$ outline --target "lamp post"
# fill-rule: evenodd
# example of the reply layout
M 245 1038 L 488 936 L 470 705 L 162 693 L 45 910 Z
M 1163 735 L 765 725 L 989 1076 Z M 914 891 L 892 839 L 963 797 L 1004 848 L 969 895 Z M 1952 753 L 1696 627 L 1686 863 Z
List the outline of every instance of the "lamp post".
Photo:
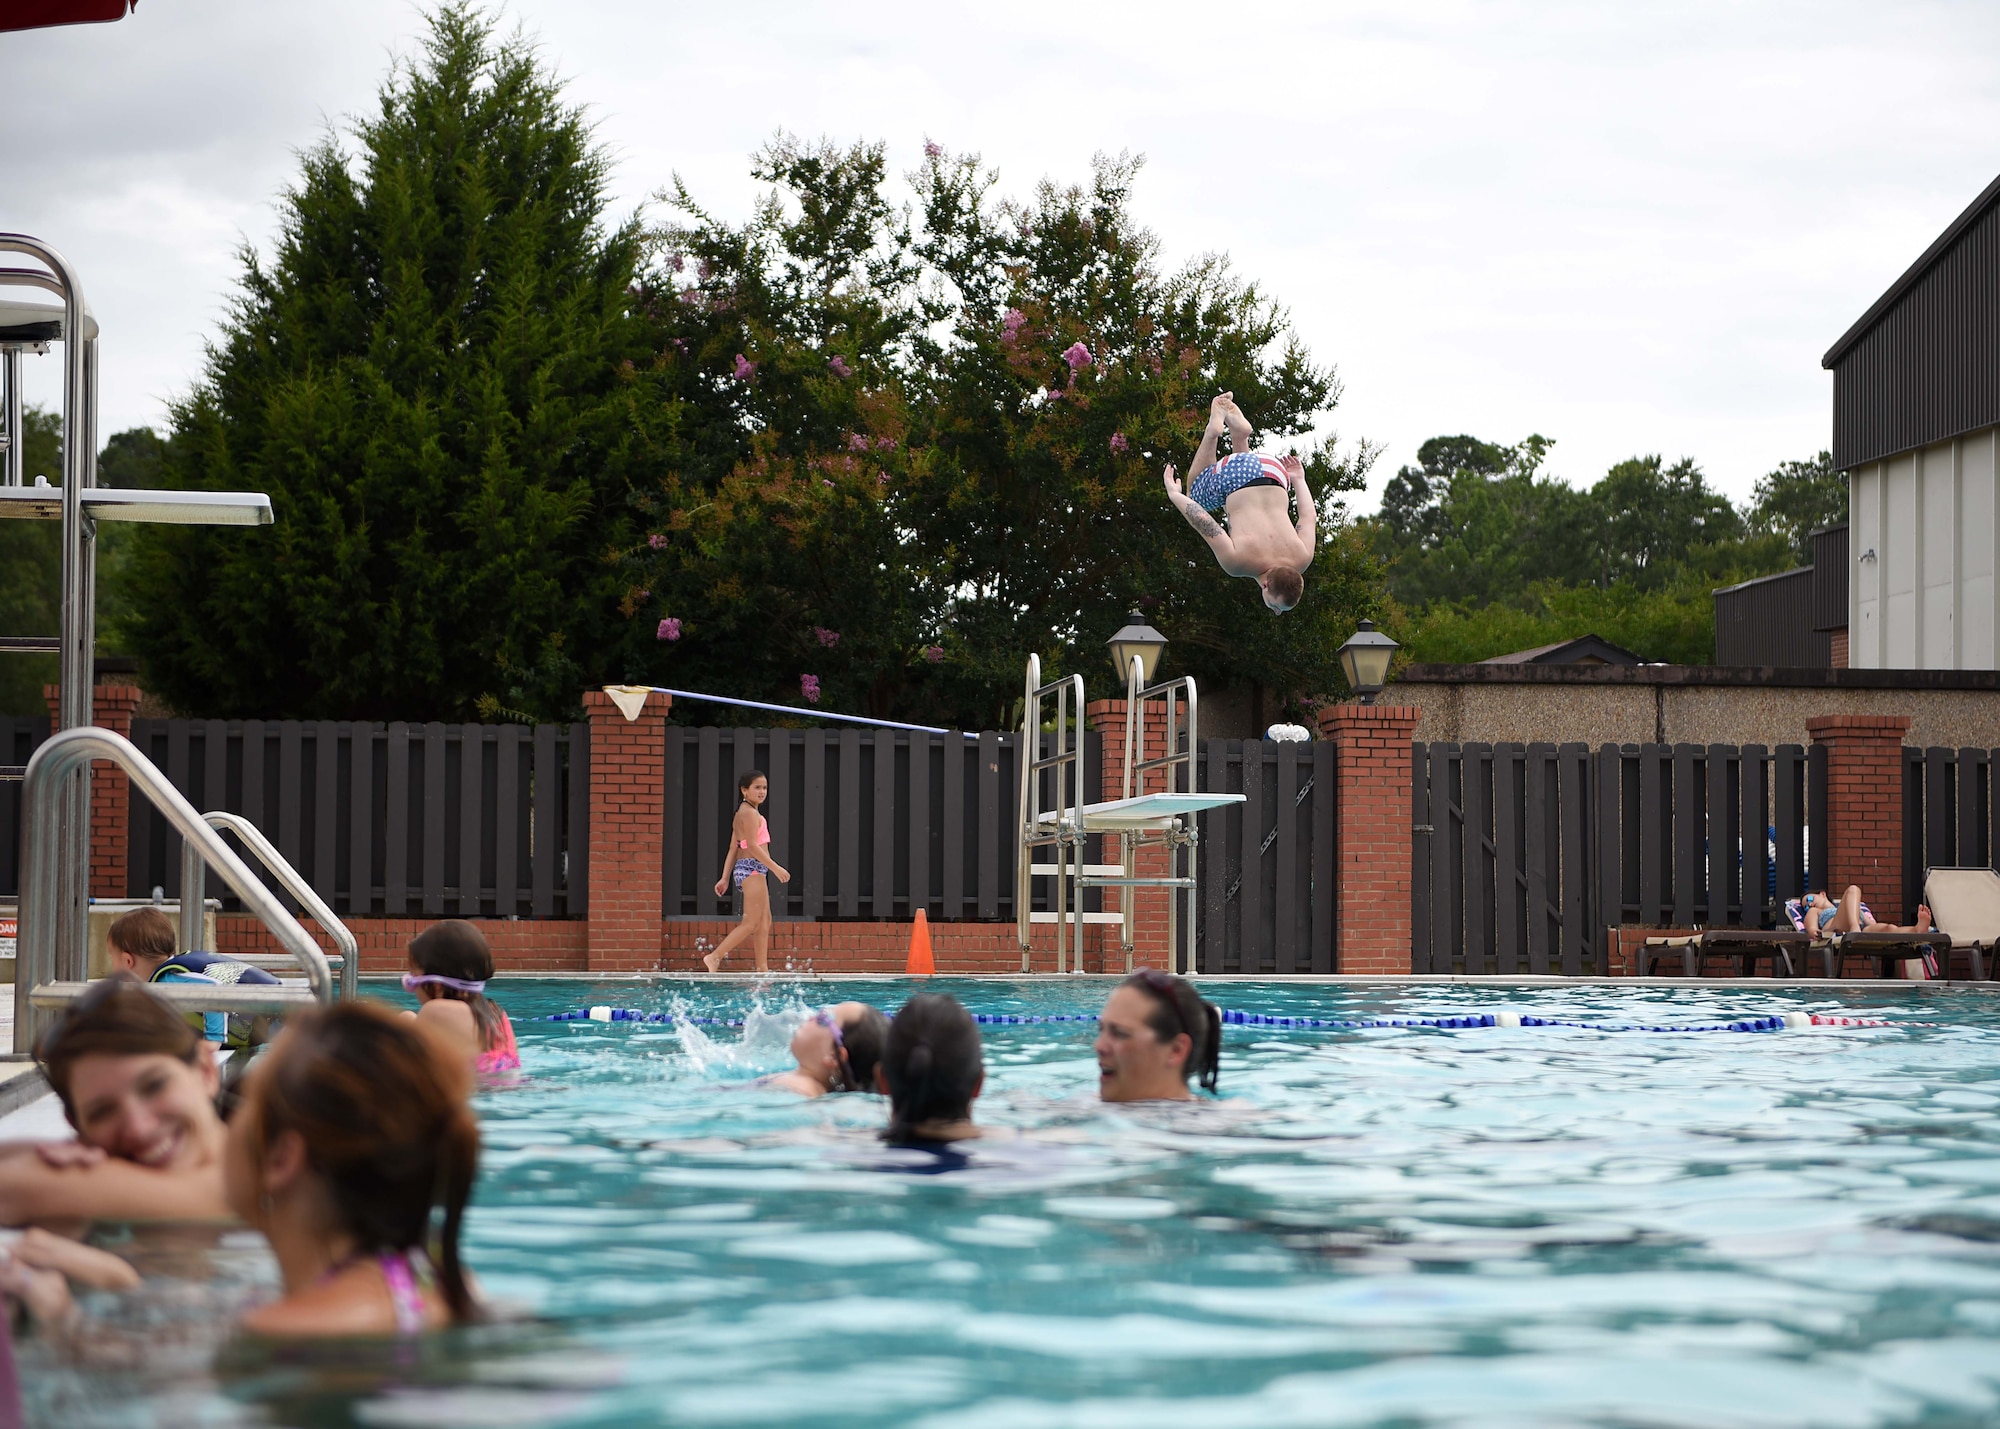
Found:
M 1117 631 L 1107 643 L 1114 667 L 1128 683 L 1128 698 L 1136 699 L 1139 690 L 1151 683 L 1162 651 L 1168 642 L 1163 634 L 1146 623 L 1140 612 L 1135 610 L 1130 613 L 1128 624 Z M 1134 675 L 1134 662 L 1139 667 Z
M 1338 656 L 1345 677 L 1352 691 L 1360 697 L 1363 704 L 1372 705 L 1376 696 L 1385 687 L 1393 651 L 1400 648 L 1397 642 L 1375 630 L 1370 620 L 1359 621 L 1359 628 L 1340 648 Z

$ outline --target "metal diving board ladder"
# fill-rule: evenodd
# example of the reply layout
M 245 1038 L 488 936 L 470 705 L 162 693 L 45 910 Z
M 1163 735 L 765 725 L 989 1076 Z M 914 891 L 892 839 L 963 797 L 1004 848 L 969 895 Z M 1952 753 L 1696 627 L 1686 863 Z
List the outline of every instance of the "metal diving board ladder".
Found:
M 53 246 L 26 234 L 0 233 L 0 254 L 24 254 L 41 267 L 0 267 L 0 292 L 23 287 L 54 294 L 60 305 L 0 296 L 0 518 L 57 521 L 62 529 L 60 628 L 58 636 L 0 635 L 0 653 L 55 653 L 58 657 L 56 732 L 24 767 L 0 766 L 0 780 L 23 780 L 23 867 L 16 974 L 14 1058 L 31 1052 L 40 1016 L 81 996 L 87 964 L 90 845 L 90 760 L 103 758 L 118 764 L 188 842 L 189 858 L 212 864 L 304 970 L 311 987 L 148 985 L 152 991 L 189 1010 L 269 1011 L 333 995 L 329 964 L 312 938 L 228 847 L 219 834 L 127 740 L 93 726 L 95 535 L 98 521 L 254 526 L 272 523 L 270 499 L 262 493 L 111 489 L 96 486 L 98 333 L 74 269 Z M 46 353 L 52 341 L 63 345 L 62 485 L 24 484 L 22 356 Z M 357 961 L 341 928 L 342 982 L 351 990 Z M 294 897 L 304 885 L 294 870 L 272 868 Z M 199 930 L 200 880 L 184 898 Z M 316 917 L 325 905 L 300 898 Z
M 1133 970 L 1136 888 L 1167 888 L 1169 971 L 1196 973 L 1198 831 L 1192 816 L 1200 811 L 1244 802 L 1245 795 L 1197 791 L 1198 700 L 1194 677 L 1187 676 L 1142 688 L 1142 667 L 1136 658 L 1130 666 L 1121 798 L 1087 804 L 1082 787 L 1083 682 L 1080 674 L 1043 685 L 1038 655 L 1028 656 L 1021 736 L 1021 843 L 1016 894 L 1017 931 L 1024 973 L 1031 971 L 1031 929 L 1037 922 L 1057 925 L 1056 972 L 1081 972 L 1083 929 L 1087 924 L 1119 924 L 1125 972 Z M 1124 857 L 1118 865 L 1083 862 L 1087 838 L 1103 834 L 1119 835 Z M 1164 703 L 1164 754 L 1143 758 L 1147 706 L 1155 698 Z M 1121 911 L 1095 912 L 1082 908 L 1086 888 L 1119 888 Z M 1138 849 L 1149 845 L 1167 848 L 1169 872 L 1144 876 L 1137 871 Z M 1032 879 L 1052 879 L 1049 911 L 1032 911 Z M 1054 697 L 1049 753 L 1042 753 L 1043 702 Z M 1165 771 L 1163 790 L 1146 791 L 1147 775 L 1157 768 Z M 1044 807 L 1044 771 L 1052 771 L 1053 804 Z M 1055 863 L 1034 862 L 1036 849 L 1054 848 Z M 1187 897 L 1186 938 L 1182 939 L 1180 909 L 1183 893 Z

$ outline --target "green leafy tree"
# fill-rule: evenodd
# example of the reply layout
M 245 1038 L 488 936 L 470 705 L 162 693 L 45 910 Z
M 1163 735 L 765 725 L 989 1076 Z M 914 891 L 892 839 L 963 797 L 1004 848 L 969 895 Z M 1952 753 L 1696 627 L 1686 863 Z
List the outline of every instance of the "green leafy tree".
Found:
M 333 135 L 304 155 L 300 177 L 281 202 L 281 234 L 269 259 L 245 251 L 240 291 L 196 389 L 175 405 L 163 462 L 167 485 L 270 492 L 277 524 L 266 531 L 147 528 L 133 557 L 130 637 L 154 689 L 187 713 L 438 719 L 500 709 L 546 718 L 573 708 L 579 687 L 622 675 L 621 553 L 629 544 L 629 492 L 681 415 L 649 382 L 649 352 L 629 295 L 642 247 L 637 226 L 605 227 L 606 155 L 523 39 L 496 40 L 491 23 L 464 4 L 435 11 L 421 54 L 392 68 L 374 116 L 354 125 L 352 154 Z
M 1802 565 L 1812 563 L 1811 535 L 1814 531 L 1847 522 L 1849 511 L 1849 485 L 1846 473 L 1835 468 L 1830 452 L 1824 450 L 1808 461 L 1785 461 L 1757 482 L 1747 520 L 1753 530 L 1778 535 L 1789 545 Z
M 1359 487 L 1370 454 L 1315 444 L 1302 454 L 1322 504 L 1320 549 L 1300 609 L 1274 621 L 1247 582 L 1230 583 L 1163 496 L 1160 467 L 1187 463 L 1214 392 L 1231 388 L 1274 445 L 1308 429 L 1339 397 L 1333 372 L 1313 362 L 1278 307 L 1211 257 L 1170 275 L 1158 270 L 1156 241 L 1129 212 L 1136 160 L 1099 160 L 1087 186 L 1041 185 L 1030 200 L 1006 200 L 980 160 L 928 147 L 908 213 L 888 202 L 880 146 L 805 145 L 781 135 L 752 165 L 770 193 L 741 227 L 715 220 L 678 184 L 643 308 L 656 325 L 657 369 L 689 413 L 659 487 L 638 498 L 652 528 L 633 554 L 634 622 L 656 628 L 655 677 L 678 685 L 970 725 L 1006 719 L 1029 651 L 1054 670 L 1097 670 L 1105 637 L 1139 604 L 1170 634 L 1169 667 L 1307 697 L 1339 689 L 1335 649 L 1383 597 L 1373 559 L 1342 518 L 1335 493 Z

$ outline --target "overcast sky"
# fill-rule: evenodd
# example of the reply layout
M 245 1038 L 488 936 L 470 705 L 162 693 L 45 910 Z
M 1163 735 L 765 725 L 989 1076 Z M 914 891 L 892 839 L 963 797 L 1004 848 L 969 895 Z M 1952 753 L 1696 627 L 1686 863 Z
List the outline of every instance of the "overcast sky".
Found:
M 615 203 L 627 212 L 679 172 L 711 210 L 740 219 L 753 199 L 745 157 L 774 131 L 886 141 L 895 172 L 913 168 L 926 138 L 985 155 L 1010 190 L 1085 177 L 1094 151 L 1144 154 L 1137 206 L 1173 264 L 1218 249 L 1285 303 L 1315 354 L 1336 364 L 1347 391 L 1328 428 L 1385 446 L 1372 491 L 1430 435 L 1463 432 L 1507 442 L 1537 431 L 1556 439 L 1551 470 L 1581 485 L 1637 451 L 1691 456 L 1739 499 L 1772 464 L 1828 445 L 1830 386 L 1820 355 L 2000 169 L 2000 7 L 1993 0 L 1607 3 L 1072 4 L 666 3 L 662 0 L 511 0 L 504 13 L 535 34 L 616 155 Z M 235 279 L 240 242 L 266 247 L 299 150 L 370 105 L 391 57 L 413 51 L 424 9 L 408 0 L 146 0 L 121 24 L 0 35 L 0 73 L 9 77 L 0 142 L 0 226 L 42 236 L 72 259 L 103 328 L 101 433 L 164 421 L 165 402 L 194 381 Z M 52 405 L 59 390 L 53 359 L 32 363 L 37 392 Z

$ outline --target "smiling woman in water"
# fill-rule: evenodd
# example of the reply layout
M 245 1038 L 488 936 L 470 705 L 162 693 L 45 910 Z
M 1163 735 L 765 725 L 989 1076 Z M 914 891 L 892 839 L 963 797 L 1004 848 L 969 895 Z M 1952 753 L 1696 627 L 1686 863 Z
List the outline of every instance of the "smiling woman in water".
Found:
M 1201 998 L 1186 980 L 1154 969 L 1142 969 L 1124 980 L 1112 993 L 1099 1017 L 1099 1034 L 1094 1047 L 1100 1071 L 1100 1097 L 1107 1102 L 1192 1099 L 1187 1082 L 1195 1075 L 1204 1090 L 1214 1091 L 1219 1074 L 1220 1012 Z
M 97 984 L 42 1038 L 37 1058 L 77 1136 L 77 1141 L 0 1145 L 0 1224 L 74 1224 L 96 1220 L 191 1220 L 228 1218 L 221 1175 L 225 1129 L 213 1103 L 219 1085 L 216 1064 L 196 1028 L 136 982 L 116 977 Z

